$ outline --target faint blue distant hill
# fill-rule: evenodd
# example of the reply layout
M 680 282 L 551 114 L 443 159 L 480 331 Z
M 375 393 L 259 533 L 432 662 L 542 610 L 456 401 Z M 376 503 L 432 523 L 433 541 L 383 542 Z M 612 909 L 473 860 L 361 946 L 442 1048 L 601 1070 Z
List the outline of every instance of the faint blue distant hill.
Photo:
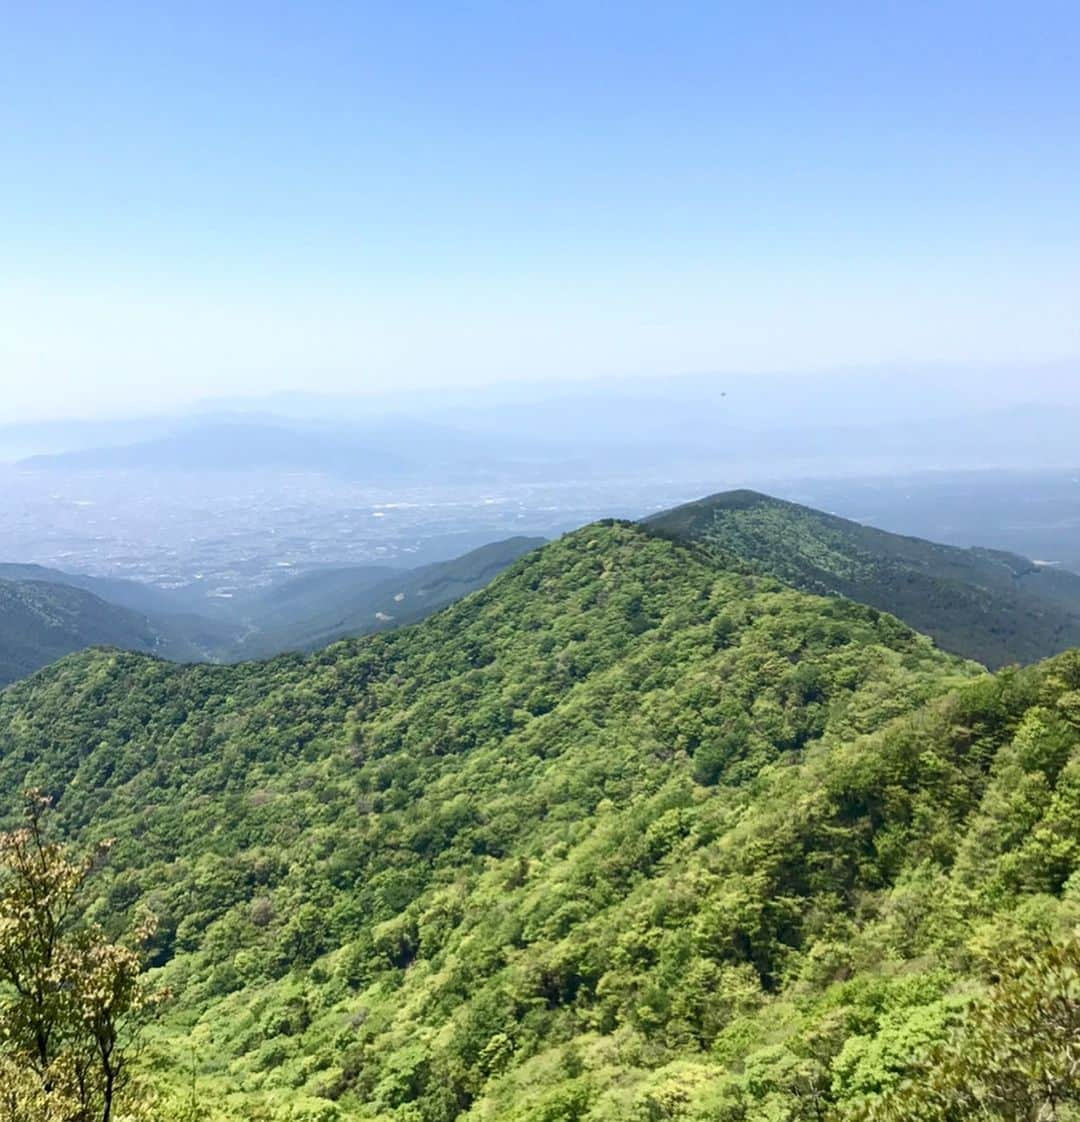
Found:
M 322 428 L 234 422 L 196 425 L 152 439 L 128 444 L 29 457 L 20 461 L 18 467 L 31 470 L 137 470 L 178 472 L 286 471 L 325 472 L 348 476 L 400 474 L 411 466 L 411 460 L 403 452 L 397 437 Z
M 973 404 L 969 409 L 934 399 L 929 387 L 923 409 L 905 398 L 904 408 L 854 409 L 824 390 L 816 401 L 810 378 L 732 389 L 681 382 L 669 395 L 662 384 L 553 387 L 547 395 L 473 392 L 443 399 L 413 395 L 406 402 L 411 414 L 374 410 L 369 418 L 358 417 L 359 403 L 354 399 L 314 398 L 306 407 L 323 411 L 324 417 L 276 417 L 266 412 L 209 414 L 175 423 L 171 431 L 24 457 L 17 464 L 23 471 L 306 472 L 374 482 L 592 478 L 659 472 L 697 481 L 721 471 L 751 478 L 965 469 L 1063 467 L 1077 464 L 1080 409 L 1035 402 L 1004 408 Z

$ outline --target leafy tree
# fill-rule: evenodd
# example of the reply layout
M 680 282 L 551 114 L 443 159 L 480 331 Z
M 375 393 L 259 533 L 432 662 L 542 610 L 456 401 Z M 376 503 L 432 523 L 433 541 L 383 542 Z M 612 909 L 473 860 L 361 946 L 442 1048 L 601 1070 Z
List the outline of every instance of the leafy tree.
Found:
M 860 1113 L 867 1122 L 960 1122 L 975 1118 L 1008 1122 L 1049 1122 L 1080 1117 L 1080 967 L 1080 931 L 1065 943 L 1053 944 L 1013 965 L 985 1000 L 976 1004 L 958 1031 L 946 1043 L 933 1050 L 902 1087 Z
M 28 791 L 25 798 L 26 825 L 0 836 L 0 1082 L 0 1117 L 11 1122 L 108 1122 L 119 1117 L 120 1106 L 136 1106 L 139 1095 L 131 1079 L 130 1063 L 139 1015 L 154 1000 L 141 979 L 142 962 L 137 950 L 110 941 L 99 927 L 81 922 L 79 905 L 84 885 L 109 847 L 106 842 L 90 855 L 75 858 L 45 835 L 43 818 L 50 802 L 37 791 Z M 150 933 L 145 925 L 136 936 Z

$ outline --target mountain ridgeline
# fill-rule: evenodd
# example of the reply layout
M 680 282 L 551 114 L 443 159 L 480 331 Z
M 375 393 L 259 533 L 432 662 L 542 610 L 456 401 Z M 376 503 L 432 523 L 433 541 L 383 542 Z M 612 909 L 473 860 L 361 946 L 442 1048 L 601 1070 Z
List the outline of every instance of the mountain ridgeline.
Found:
M 197 585 L 167 590 L 133 581 L 76 575 L 32 565 L 0 565 L 0 686 L 32 672 L 63 655 L 89 646 L 114 646 L 180 661 L 230 662 L 319 647 L 339 639 L 411 624 L 484 585 L 501 570 L 544 540 L 519 537 L 482 546 L 455 559 L 407 570 L 375 565 L 311 571 L 264 589 L 236 589 L 228 599 L 209 599 Z M 942 648 L 996 668 L 1012 663 L 1030 663 L 1080 644 L 1080 575 L 1002 551 L 958 548 L 893 534 L 750 491 L 721 494 L 653 516 L 645 522 L 650 531 L 713 552 L 717 561 L 771 575 L 807 592 L 845 596 L 890 612 L 936 640 Z
M 210 657 L 222 641 L 224 633 L 210 621 L 193 617 L 152 617 L 108 601 L 82 588 L 50 580 L 0 580 L 0 687 L 23 677 L 69 653 L 90 646 L 110 646 L 152 654 L 178 661 L 194 661 Z
M 0 793 L 10 814 L 28 784 L 54 796 L 56 829 L 78 847 L 115 836 L 110 863 L 92 883 L 86 914 L 119 933 L 145 907 L 159 918 L 150 959 L 175 996 L 155 1028 L 147 1061 L 165 1096 L 193 1102 L 205 1118 L 405 1122 L 769 1122 L 1036 1117 L 1051 1094 L 1057 1119 L 1076 1119 L 1067 1058 L 1080 1026 L 1076 992 L 1080 883 L 1080 653 L 994 674 L 949 653 L 878 607 L 798 590 L 712 543 L 676 539 L 672 525 L 597 523 L 520 557 L 483 589 L 415 625 L 257 664 L 185 667 L 115 650 L 77 653 L 0 694 Z
M 1015 554 L 987 549 L 964 549 L 891 533 L 751 491 L 734 491 L 713 496 L 651 517 L 646 524 L 655 532 L 716 551 L 718 556 L 776 576 L 803 591 L 848 597 L 895 614 L 916 629 L 932 636 L 943 648 L 996 668 L 1013 662 L 1028 663 L 1080 645 L 1080 576 L 1064 569 L 1039 564 Z
M 413 622 L 480 587 L 524 553 L 540 545 L 544 539 L 519 537 L 487 545 L 454 559 L 409 570 L 396 570 L 388 566 L 360 566 L 310 572 L 267 589 L 241 593 L 235 600 L 220 601 L 211 608 L 199 589 L 168 590 L 132 581 L 85 576 L 32 565 L 0 564 L 0 687 L 27 675 L 65 655 L 90 646 L 108 646 L 155 655 L 176 662 L 228 662 L 317 647 L 346 636 L 365 634 Z

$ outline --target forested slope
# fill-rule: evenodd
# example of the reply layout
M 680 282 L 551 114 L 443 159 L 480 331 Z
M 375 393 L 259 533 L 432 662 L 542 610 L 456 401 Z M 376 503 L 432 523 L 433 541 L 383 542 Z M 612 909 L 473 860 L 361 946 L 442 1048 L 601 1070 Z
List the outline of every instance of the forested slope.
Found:
M 91 645 L 111 645 L 144 652 L 160 651 L 167 653 L 180 648 L 166 632 L 140 613 L 106 602 L 88 591 L 64 585 L 34 580 L 0 580 L 0 687 L 20 678 L 67 654 Z
M 1080 918 L 1080 655 L 994 676 L 942 653 L 893 617 L 844 599 L 807 596 L 766 577 L 719 568 L 713 556 L 624 523 L 591 525 L 520 560 L 484 590 L 414 627 L 264 664 L 180 668 L 140 656 L 97 651 L 72 657 L 0 695 L 0 791 L 9 809 L 28 782 L 48 788 L 70 838 L 119 838 L 89 911 L 117 929 L 142 905 L 160 916 L 153 960 L 177 995 L 157 1033 L 161 1078 L 181 1089 L 193 1062 L 207 1116 L 448 1121 L 671 1120 L 727 1122 L 856 1116 L 913 1073 L 1001 973 L 1001 958 L 1067 939 Z
M 421 619 L 480 588 L 520 556 L 544 543 L 540 538 L 516 537 L 484 545 L 456 558 L 402 571 L 384 566 L 360 566 L 308 572 L 266 589 L 245 589 L 233 598 L 211 601 L 191 588 L 169 590 L 138 582 L 76 575 L 34 565 L 0 564 L 0 687 L 15 682 L 67 654 L 95 645 L 158 655 L 175 662 L 232 662 L 312 649 L 342 638 L 392 629 Z
M 941 647 L 995 668 L 1015 662 L 1028 663 L 1080 645 L 1080 576 L 1064 569 L 1039 564 L 1015 554 L 982 548 L 964 549 L 887 532 L 752 491 L 734 491 L 715 495 L 653 516 L 645 523 L 655 532 L 713 549 L 723 561 L 734 561 L 771 574 L 805 591 L 848 597 L 896 614 L 911 626 L 934 637 Z
M 270 656 L 288 651 L 312 650 L 339 639 L 386 630 L 417 621 L 480 588 L 519 557 L 545 543 L 543 538 L 516 537 L 488 544 L 453 559 L 402 571 L 375 568 L 311 573 L 270 591 L 243 610 L 254 631 L 229 651 L 229 660 Z

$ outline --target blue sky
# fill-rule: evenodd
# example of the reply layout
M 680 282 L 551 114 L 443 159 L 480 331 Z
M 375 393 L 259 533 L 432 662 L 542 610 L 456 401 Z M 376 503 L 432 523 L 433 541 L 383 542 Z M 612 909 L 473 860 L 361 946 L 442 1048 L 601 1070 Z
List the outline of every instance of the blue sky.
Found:
M 1080 12 L 1075 3 L 439 3 L 42 3 L 6 6 L 0 53 L 0 352 L 4 417 L 143 409 L 207 396 L 288 389 L 364 390 L 503 380 L 766 370 L 929 362 L 1031 362 L 1080 356 Z

